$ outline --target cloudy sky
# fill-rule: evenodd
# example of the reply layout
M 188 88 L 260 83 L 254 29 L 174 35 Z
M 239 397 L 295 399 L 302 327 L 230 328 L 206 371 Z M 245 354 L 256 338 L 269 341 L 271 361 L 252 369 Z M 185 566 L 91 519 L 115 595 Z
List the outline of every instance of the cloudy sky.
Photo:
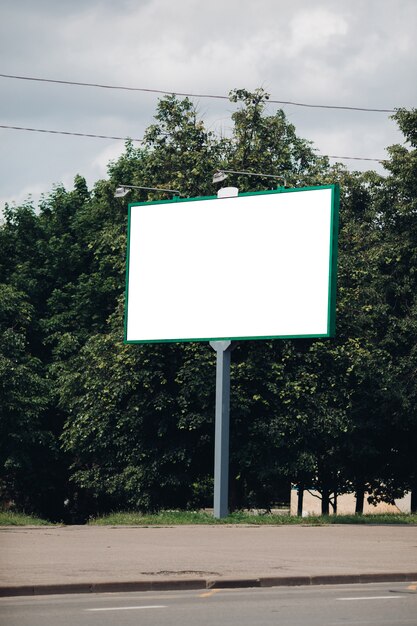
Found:
M 0 0 L 1 16 L 0 24 L 1 74 L 192 93 L 226 95 L 235 86 L 250 89 L 262 86 L 274 99 L 306 103 L 386 109 L 417 107 L 417 1 L 409 0 L 215 0 Z M 64 85 L 0 77 L 0 125 L 139 138 L 152 121 L 158 95 L 149 93 Z M 57 182 L 70 189 L 76 173 L 84 175 L 90 185 L 106 174 L 107 163 L 123 152 L 124 141 L 77 137 L 0 128 L 0 157 L 1 161 L 0 210 L 6 201 L 20 203 L 31 195 L 35 202 Z M 285 112 L 301 136 L 311 140 L 322 154 L 384 159 L 386 146 L 403 141 L 388 113 L 345 111 L 284 105 Z M 235 105 L 225 100 L 194 98 L 201 115 L 213 131 L 227 133 Z M 344 161 L 350 169 L 382 169 L 378 162 Z M 269 104 L 270 114 L 279 106 Z

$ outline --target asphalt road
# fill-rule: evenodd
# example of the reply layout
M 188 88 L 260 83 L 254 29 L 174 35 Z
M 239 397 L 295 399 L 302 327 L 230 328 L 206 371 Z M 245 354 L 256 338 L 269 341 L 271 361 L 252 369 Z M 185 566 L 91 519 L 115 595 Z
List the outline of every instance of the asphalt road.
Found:
M 417 584 L 403 583 L 382 584 L 338 585 L 313 587 L 195 591 L 179 592 L 104 594 L 94 594 L 0 598 L 0 626 L 170 626 L 211 626 L 219 624 L 226 626 L 339 626 L 404 626 L 417 625 Z

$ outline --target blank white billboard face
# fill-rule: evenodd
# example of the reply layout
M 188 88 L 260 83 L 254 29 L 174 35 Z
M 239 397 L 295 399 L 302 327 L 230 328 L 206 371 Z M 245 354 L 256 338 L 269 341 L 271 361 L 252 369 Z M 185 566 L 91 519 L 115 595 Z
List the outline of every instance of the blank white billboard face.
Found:
M 254 194 L 222 199 L 213 198 L 130 205 L 129 210 L 129 228 L 125 336 L 127 342 L 186 341 L 199 340 L 320 336 L 331 336 L 334 327 L 337 211 L 338 197 L 335 185 L 307 189 Z

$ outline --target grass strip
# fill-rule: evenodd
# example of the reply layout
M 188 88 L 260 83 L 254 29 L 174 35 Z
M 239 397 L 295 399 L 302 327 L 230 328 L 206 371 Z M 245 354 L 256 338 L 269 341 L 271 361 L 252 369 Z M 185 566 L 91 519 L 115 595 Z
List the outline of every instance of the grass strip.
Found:
M 197 524 L 206 525 L 242 524 L 259 525 L 300 525 L 319 526 L 335 524 L 417 524 L 417 514 L 381 514 L 322 516 L 296 517 L 288 514 L 255 514 L 248 512 L 235 512 L 222 519 L 215 519 L 211 513 L 195 511 L 163 511 L 153 514 L 143 514 L 139 512 L 116 512 L 89 520 L 89 525 L 118 525 L 141 526 L 176 525 L 193 525 Z
M 21 526 L 34 525 L 38 526 L 43 525 L 51 525 L 51 522 L 45 520 L 32 515 L 28 515 L 24 513 L 15 512 L 11 511 L 0 511 L 0 526 Z
M 245 511 L 237 511 L 222 519 L 215 519 L 211 513 L 202 511 L 161 511 L 154 514 L 148 514 L 137 512 L 115 512 L 95 518 L 89 519 L 88 525 L 121 526 L 164 526 L 187 525 L 268 525 L 278 526 L 287 525 L 322 526 L 336 524 L 373 524 L 381 525 L 398 524 L 417 525 L 417 514 L 377 514 L 297 517 L 285 513 L 281 514 L 265 513 L 258 514 Z M 0 511 L 0 526 L 31 526 L 51 525 L 51 522 L 37 517 L 23 513 L 8 511 Z

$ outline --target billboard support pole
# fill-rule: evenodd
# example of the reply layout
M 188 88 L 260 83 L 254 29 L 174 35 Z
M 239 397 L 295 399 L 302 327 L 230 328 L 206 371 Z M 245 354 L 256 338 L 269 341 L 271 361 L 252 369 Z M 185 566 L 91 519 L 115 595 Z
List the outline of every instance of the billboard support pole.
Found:
M 228 516 L 228 493 L 229 471 L 229 433 L 230 411 L 230 373 L 231 351 L 234 347 L 231 341 L 226 340 L 224 341 L 211 341 L 210 345 L 216 352 L 216 392 L 215 415 L 215 451 L 214 474 L 214 517 L 219 519 Z

